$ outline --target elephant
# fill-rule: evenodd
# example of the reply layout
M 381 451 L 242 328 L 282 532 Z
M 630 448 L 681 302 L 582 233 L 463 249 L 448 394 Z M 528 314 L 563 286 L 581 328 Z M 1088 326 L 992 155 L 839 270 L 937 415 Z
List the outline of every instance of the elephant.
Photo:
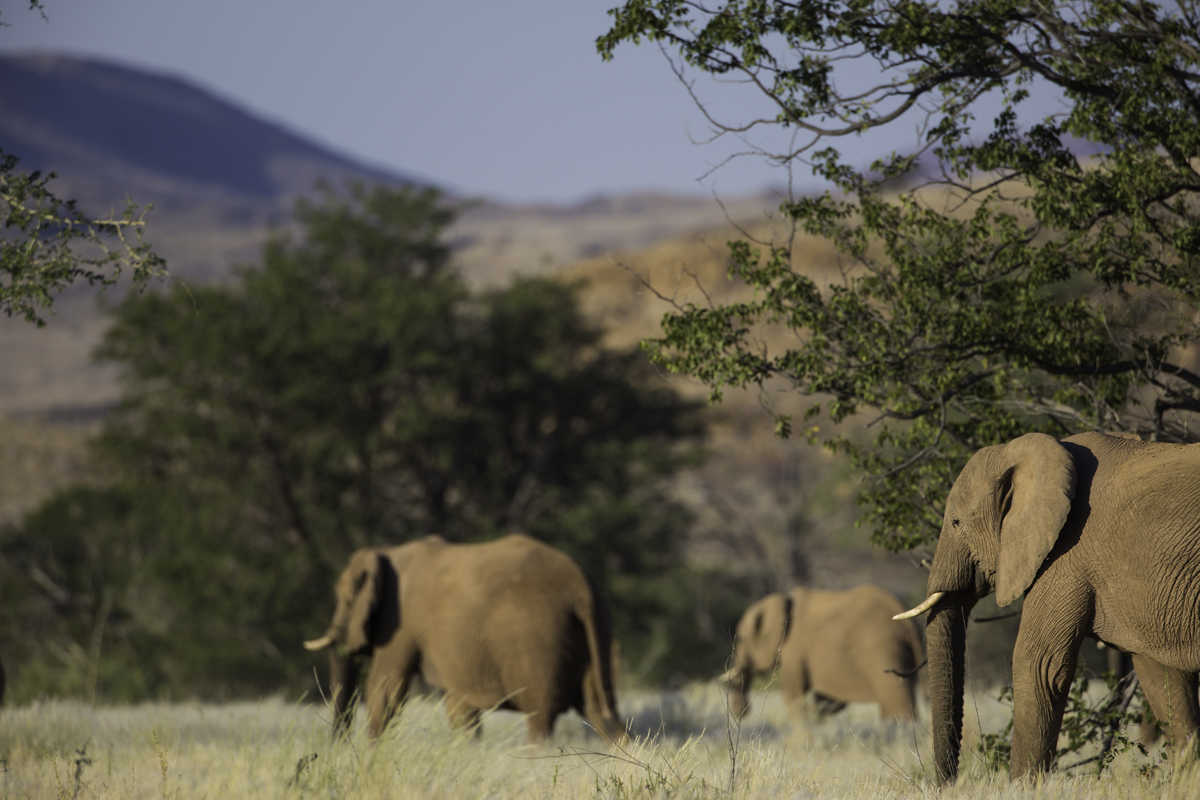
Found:
M 1090 637 L 1130 654 L 1154 714 L 1168 723 L 1171 746 L 1180 747 L 1198 727 L 1197 672 L 1200 668 L 1200 445 L 1153 443 L 1089 432 L 1058 440 L 1044 433 L 1030 433 L 1003 444 L 982 448 L 969 459 L 950 490 L 929 577 L 926 600 L 898 620 L 925 613 L 935 769 L 939 785 L 955 781 L 961 745 L 966 625 L 974 603 L 994 591 L 998 605 L 1007 606 L 1024 594 L 1020 626 L 1011 663 L 1014 717 L 1010 775 L 1013 780 L 1050 768 L 1082 639 Z
M 890 618 L 904 608 L 892 595 L 877 586 L 862 585 L 846 591 L 826 591 L 800 587 L 785 593 L 773 593 L 753 604 L 743 614 L 736 628 L 734 665 L 722 678 L 728 683 L 730 712 L 740 718 L 749 710 L 748 691 L 754 676 L 778 669 L 785 702 L 793 713 L 806 694 L 813 690 L 819 713 L 833 713 L 849 702 L 877 702 L 884 719 L 914 719 L 916 672 L 922 661 L 921 631 L 913 621 L 900 627 Z
M 349 727 L 361 659 L 370 658 L 365 690 L 370 738 L 378 738 L 402 704 L 416 675 L 443 692 L 452 724 L 477 728 L 482 710 L 501 708 L 526 713 L 530 741 L 548 738 L 557 716 L 572 708 L 584 715 L 607 742 L 621 738 L 624 730 L 618 715 L 611 671 L 611 620 L 607 604 L 577 564 L 565 553 L 524 535 L 513 534 L 483 544 L 451 544 L 436 535 L 398 546 L 365 548 L 354 552 L 336 584 L 336 606 L 331 623 L 322 637 L 304 643 L 308 650 L 331 648 L 330 659 L 336 734 Z

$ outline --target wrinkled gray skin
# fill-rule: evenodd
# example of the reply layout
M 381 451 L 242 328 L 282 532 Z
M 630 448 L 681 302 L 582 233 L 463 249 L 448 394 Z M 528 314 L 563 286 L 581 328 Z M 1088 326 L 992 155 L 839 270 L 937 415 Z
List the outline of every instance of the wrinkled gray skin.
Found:
M 1089 433 L 1058 441 L 1043 434 L 1027 434 L 1005 445 L 982 448 L 966 465 L 951 490 L 928 583 L 928 594 L 945 593 L 928 612 L 926 629 L 935 760 L 939 784 L 955 781 L 961 745 L 966 626 L 969 612 L 978 600 L 994 591 L 1002 607 L 1025 595 L 1019 632 L 1012 660 L 1014 719 L 1011 775 L 1013 779 L 1050 768 L 1081 642 L 1089 636 L 1130 654 L 1154 714 L 1169 724 L 1169 740 L 1175 748 L 1198 728 L 1197 673 L 1200 668 L 1200 445 L 1158 444 Z
M 527 714 L 530 740 L 547 738 L 558 715 L 572 708 L 583 714 L 607 741 L 625 735 L 617 711 L 611 671 L 611 625 L 607 606 L 575 562 L 561 552 L 520 534 L 482 544 L 452 545 L 435 536 L 393 548 L 365 548 L 354 553 L 336 585 L 336 611 L 324 637 L 305 643 L 312 650 L 330 647 L 331 683 L 334 688 L 335 732 L 349 725 L 360 660 L 370 660 L 365 691 L 371 738 L 378 737 L 404 701 L 413 678 L 419 674 L 429 685 L 445 690 L 447 709 L 453 724 L 476 727 L 481 711 L 499 707 Z
M 733 667 L 728 673 L 730 712 L 740 718 L 749 710 L 748 690 L 754 677 L 778 669 L 780 685 L 789 711 L 795 714 L 799 703 L 811 689 L 819 714 L 834 713 L 850 702 L 877 703 L 884 719 L 914 719 L 917 667 L 923 659 L 920 628 L 914 621 L 896 622 L 891 618 L 904 609 L 895 598 L 880 587 L 865 585 L 846 591 L 826 591 L 797 587 L 786 594 L 774 593 L 751 605 L 738 622 Z

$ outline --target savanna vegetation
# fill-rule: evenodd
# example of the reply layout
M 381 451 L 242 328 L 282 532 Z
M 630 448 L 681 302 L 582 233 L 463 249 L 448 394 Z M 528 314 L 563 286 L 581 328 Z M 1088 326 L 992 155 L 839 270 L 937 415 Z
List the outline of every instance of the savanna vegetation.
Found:
M 776 430 L 784 438 L 796 432 L 846 456 L 867 482 L 858 496 L 875 542 L 896 551 L 926 545 L 938 536 L 950 487 L 972 452 L 1035 431 L 1062 437 L 1087 430 L 1129 434 L 1163 442 L 1200 442 L 1194 414 L 1200 410 L 1198 343 L 1200 139 L 1200 21 L 1195 4 L 1112 0 L 1036 3 L 1005 0 L 804 2 L 629 0 L 610 12 L 613 27 L 596 42 L 603 58 L 617 57 L 622 45 L 654 41 L 703 110 L 716 136 L 738 136 L 750 150 L 786 169 L 790 184 L 806 172 L 829 188 L 821 194 L 791 195 L 780 208 L 790 228 L 779 238 L 730 242 L 730 276 L 754 288 L 753 296 L 684 302 L 659 289 L 676 307 L 663 318 L 663 334 L 646 341 L 653 362 L 704 383 L 715 402 L 730 388 L 786 388 L 808 400 L 799 420 L 786 410 L 776 413 Z M 763 112 L 751 118 L 727 118 L 693 78 L 709 74 L 758 96 Z M 828 281 L 815 280 L 794 248 L 797 234 L 821 236 L 841 260 L 841 273 Z M 1083 725 L 1096 737 L 1109 721 L 1085 703 L 1074 709 L 1059 756 L 1071 752 Z M 847 136 L 876 141 L 885 130 L 890 154 L 864 166 L 839 150 Z M 838 425 L 857 416 L 872 433 L 853 437 Z
M 327 622 L 330 586 L 341 562 L 354 546 L 439 533 L 456 542 L 522 529 L 573 554 L 612 599 L 629 684 L 712 676 L 728 654 L 726 629 L 759 590 L 728 564 L 700 570 L 682 556 L 691 521 L 667 481 L 703 460 L 698 407 L 651 378 L 652 372 L 632 351 L 605 346 L 602 331 L 581 312 L 578 287 L 554 281 L 520 281 L 504 289 L 470 293 L 453 269 L 441 234 L 452 213 L 434 191 L 358 189 L 298 208 L 299 234 L 273 240 L 232 284 L 131 295 L 112 309 L 113 326 L 98 354 L 125 374 L 124 401 L 106 423 L 93 451 L 98 478 L 57 493 L 0 538 L 0 643 L 13 680 L 0 753 L 5 791 L 19 796 L 927 796 L 931 779 L 927 732 L 852 717 L 788 727 L 770 692 L 742 728 L 732 724 L 713 687 L 632 696 L 622 709 L 644 735 L 628 751 L 602 755 L 575 719 L 564 720 L 555 745 L 524 747 L 519 721 L 487 720 L 481 742 L 466 742 L 425 699 L 416 700 L 378 748 L 365 749 L 360 736 L 331 744 L 322 705 L 244 704 L 91 708 L 91 701 L 313 695 L 315 661 L 298 647 Z M 1032 5 L 1008 0 L 891 3 L 627 0 L 597 44 L 606 58 L 628 42 L 661 44 L 684 82 L 695 71 L 742 79 L 766 111 L 756 120 L 710 119 L 720 134 L 782 129 L 789 144 L 760 154 L 829 184 L 829 192 L 789 198 L 781 238 L 742 237 L 729 248 L 731 278 L 747 290 L 677 303 L 647 347 L 652 362 L 705 384 L 713 401 L 736 389 L 785 388 L 806 400 L 798 417 L 781 408 L 776 431 L 822 441 L 868 479 L 859 495 L 864 521 L 878 543 L 895 551 L 931 543 L 954 475 L 977 448 L 1035 430 L 1062 436 L 1084 429 L 1135 433 L 1155 440 L 1194 442 L 1200 380 L 1195 365 L 1197 276 L 1197 95 L 1199 25 L 1192 3 L 1082 2 Z M 1194 768 L 1128 747 L 1109 762 L 1059 772 L 1033 787 L 1038 796 L 1196 796 Z M 969 702 L 964 772 L 947 796 L 1028 796 L 1029 786 L 1008 787 L 1004 707 L 981 695 Z M 1095 685 L 1076 684 L 1066 742 L 1074 761 L 1093 758 L 1097 734 L 1135 711 Z M 837 138 L 876 130 L 919 130 L 913 146 L 859 168 L 836 149 Z M 831 245 L 837 269 L 814 276 L 796 243 L 817 238 Z M 803 572 L 802 553 L 770 580 Z M 1113 780 L 1095 781 L 1093 766 L 1108 763 Z M 869 423 L 866 434 L 847 434 L 847 420 Z
M 471 295 L 453 269 L 442 232 L 454 213 L 433 190 L 358 188 L 298 206 L 299 237 L 278 236 L 265 247 L 261 263 L 241 269 L 234 284 L 131 293 L 112 309 L 113 323 L 96 357 L 121 365 L 125 395 L 94 443 L 101 479 L 57 492 L 2 538 L 1 635 L 15 701 L 53 695 L 118 700 L 251 697 L 280 690 L 293 697 L 315 692 L 314 658 L 299 647 L 328 625 L 333 583 L 353 548 L 401 542 L 434 533 L 459 542 L 482 541 L 518 529 L 569 552 L 610 598 L 630 680 L 652 682 L 718 673 L 729 649 L 726 633 L 747 598 L 745 582 L 718 570 L 695 570 L 680 556 L 689 514 L 666 493 L 665 478 L 703 458 L 697 407 L 656 380 L 640 354 L 600 347 L 601 332 L 578 311 L 577 287 L 549 280 L 520 280 L 503 289 Z
M 1061 436 L 1084 430 L 1127 432 L 1162 441 L 1197 442 L 1200 386 L 1193 349 L 1198 340 L 1200 189 L 1199 17 L 1192 2 L 954 2 L 727 2 L 707 5 L 678 0 L 630 0 L 611 12 L 614 25 L 597 43 L 604 58 L 616 58 L 623 43 L 661 43 L 682 79 L 695 70 L 739 81 L 762 99 L 763 114 L 754 119 L 726 120 L 715 107 L 709 118 L 718 133 L 748 137 L 766 128 L 786 131 L 787 146 L 759 153 L 795 173 L 809 172 L 830 187 L 825 193 L 793 197 L 781 206 L 795 232 L 823 237 L 841 258 L 842 275 L 817 284 L 792 254 L 792 238 L 732 245 L 730 274 L 757 290 L 745 302 L 683 304 L 663 319 L 664 335 L 647 342 L 653 361 L 706 383 L 715 401 L 730 387 L 759 387 L 776 378 L 812 400 L 800 421 L 780 414 L 777 431 L 821 438 L 871 478 L 861 498 L 878 543 L 898 550 L 930 541 L 940 529 L 944 497 L 967 457 L 979 448 L 1034 430 Z M 841 157 L 837 140 L 887 129 L 891 155 L 864 167 Z M 869 440 L 821 436 L 819 417 L 835 422 L 860 414 L 876 424 Z

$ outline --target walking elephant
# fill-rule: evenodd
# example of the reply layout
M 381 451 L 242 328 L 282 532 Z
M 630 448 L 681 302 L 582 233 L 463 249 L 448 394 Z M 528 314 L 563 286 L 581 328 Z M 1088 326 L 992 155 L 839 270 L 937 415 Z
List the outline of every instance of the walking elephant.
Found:
M 968 461 L 948 495 L 940 537 L 930 571 L 927 600 L 901 618 L 926 612 L 935 762 L 939 783 L 954 782 L 961 744 L 966 626 L 969 612 L 978 600 L 995 590 L 997 603 L 1005 607 L 1024 594 L 1022 617 L 1012 660 L 1014 711 L 1011 775 L 1013 779 L 1050 768 L 1081 642 L 1090 636 L 1130 654 L 1154 714 L 1169 725 L 1168 739 L 1177 746 L 1197 729 L 1197 672 L 1200 668 L 1200 445 L 1149 443 L 1086 432 L 1060 441 L 1043 434 L 1027 434 L 1007 444 L 983 448 Z
M 916 670 L 922 661 L 921 631 L 914 622 L 899 626 L 890 619 L 904 607 L 891 595 L 877 586 L 863 585 L 847 591 L 826 591 L 803 588 L 769 595 L 748 608 L 737 624 L 733 667 L 722 677 L 729 685 L 730 712 L 741 718 L 748 709 L 748 692 L 754 676 L 777 669 L 788 710 L 792 711 L 810 690 L 814 692 L 821 712 L 839 711 L 848 702 L 876 702 L 884 718 L 912 719 L 915 715 Z
M 538 741 L 550 735 L 557 716 L 571 708 L 581 712 L 607 741 L 623 736 L 610 672 L 611 622 L 607 605 L 577 564 L 562 552 L 520 534 L 482 544 L 456 545 L 434 536 L 396 547 L 365 548 L 354 553 L 336 585 L 336 610 L 324 636 L 304 644 L 310 651 L 333 647 L 330 656 L 336 727 L 350 724 L 360 657 L 370 657 L 365 690 L 371 738 L 379 736 L 405 699 L 412 678 L 419 673 L 428 684 L 444 690 L 452 723 L 477 726 L 481 711 L 499 707 L 528 714 L 529 739 Z

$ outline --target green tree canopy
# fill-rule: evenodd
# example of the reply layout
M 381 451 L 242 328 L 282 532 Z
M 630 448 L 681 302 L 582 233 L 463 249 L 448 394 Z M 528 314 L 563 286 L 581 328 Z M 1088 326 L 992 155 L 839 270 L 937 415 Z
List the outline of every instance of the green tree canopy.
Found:
M 573 555 L 608 595 L 632 672 L 646 679 L 719 670 L 727 643 L 715 629 L 707 646 L 699 641 L 695 616 L 715 615 L 732 625 L 741 595 L 722 595 L 682 565 L 681 547 L 689 518 L 666 492 L 665 478 L 700 457 L 696 405 L 683 401 L 654 376 L 643 354 L 609 351 L 578 308 L 577 287 L 548 280 L 520 280 L 506 288 L 472 295 L 451 268 L 441 233 L 454 214 L 434 190 L 358 188 L 298 207 L 301 236 L 273 238 L 257 266 L 240 268 L 233 283 L 130 295 L 118 305 L 98 357 L 122 367 L 123 397 L 96 443 L 114 482 L 60 493 L 31 516 L 3 549 L 19 576 L 11 587 L 59 643 L 55 652 L 24 652 L 18 663 L 57 666 L 74 686 L 106 696 L 202 695 L 310 688 L 314 658 L 299 647 L 329 622 L 333 582 L 353 548 L 399 543 L 435 532 L 460 543 L 487 539 L 521 529 Z M 115 686 L 122 664 L 133 677 Z
M 790 240 L 731 246 L 731 274 L 755 289 L 753 299 L 719 306 L 681 305 L 664 319 L 664 336 L 646 343 L 655 362 L 701 379 L 718 399 L 723 388 L 783 379 L 813 400 L 805 419 L 871 415 L 874 439 L 840 436 L 826 440 L 874 479 L 861 496 L 878 542 L 899 550 L 936 537 L 945 495 L 962 465 L 974 450 L 1035 429 L 1062 436 L 1084 430 L 1130 432 L 1165 441 L 1197 441 L 1200 380 L 1194 361 L 1200 288 L 1200 161 L 1200 25 L 1195 4 L 1111 1 L 1032 3 L 1021 0 L 831 0 L 827 2 L 630 0 L 612 11 L 613 28 L 596 42 L 605 59 L 623 42 L 656 41 L 665 47 L 681 77 L 691 70 L 740 79 L 765 102 L 761 118 L 723 121 L 708 114 L 717 131 L 751 137 L 758 128 L 793 133 L 787 147 L 763 154 L 788 167 L 805 166 L 831 187 L 822 194 L 792 198 L 781 209 L 798 231 L 826 238 L 844 259 L 844 280 L 820 288 L 793 256 Z M 860 170 L 845 161 L 831 141 L 886 128 L 894 134 L 919 129 L 914 145 Z M 786 346 L 763 350 L 759 331 L 777 325 L 794 333 Z M 1049 114 L 1036 112 L 1047 95 L 1061 99 Z M 781 415 L 777 428 L 787 436 L 793 420 Z
M 561 515 L 604 496 L 604 503 L 635 494 L 642 480 L 668 473 L 683 463 L 675 443 L 698 433 L 696 418 L 672 392 L 640 383 L 637 354 L 610 352 L 600 347 L 600 331 L 582 319 L 572 286 L 534 279 L 472 297 L 447 265 L 449 252 L 439 237 L 451 214 L 433 190 L 357 189 L 347 198 L 329 195 L 323 205 L 301 204 L 298 217 L 306 235 L 300 242 L 279 238 L 266 245 L 261 266 L 240 270 L 237 285 L 185 288 L 127 299 L 97 355 L 124 366 L 125 394 L 101 441 L 107 451 L 141 474 L 185 476 L 198 486 L 216 481 L 242 494 L 267 533 L 309 551 L 315 562 L 339 571 L 349 548 L 437 532 L 455 541 L 486 539 L 517 528 L 581 548 L 590 534 L 564 525 Z M 644 550 L 649 542 L 631 530 L 630 548 Z

